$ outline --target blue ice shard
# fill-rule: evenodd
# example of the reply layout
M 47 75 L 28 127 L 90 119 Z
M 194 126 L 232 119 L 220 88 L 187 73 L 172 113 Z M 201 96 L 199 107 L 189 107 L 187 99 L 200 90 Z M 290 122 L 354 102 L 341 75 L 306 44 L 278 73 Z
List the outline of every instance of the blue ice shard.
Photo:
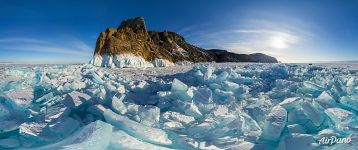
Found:
M 144 125 L 141 124 L 131 120 L 124 116 L 119 115 L 115 113 L 109 109 L 107 109 L 104 113 L 104 117 L 106 121 L 107 122 L 111 124 L 117 128 L 121 129 L 125 131 L 132 136 L 145 141 L 151 143 L 155 144 L 168 145 L 172 144 L 172 141 L 168 138 L 168 134 L 164 131 L 160 129 L 151 127 Z

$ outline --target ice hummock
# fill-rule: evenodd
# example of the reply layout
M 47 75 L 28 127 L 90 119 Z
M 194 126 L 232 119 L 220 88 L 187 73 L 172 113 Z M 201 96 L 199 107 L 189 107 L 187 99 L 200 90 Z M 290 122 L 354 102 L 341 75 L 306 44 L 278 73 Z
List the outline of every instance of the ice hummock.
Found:
M 174 65 L 164 60 L 146 62 L 140 58 L 126 59 L 106 56 L 94 58 L 91 65 L 66 65 L 13 67 L 5 72 L 7 79 L 0 81 L 0 149 L 162 149 L 327 149 L 354 149 L 356 145 L 358 123 L 357 112 L 358 82 L 358 72 L 347 69 L 324 66 L 285 64 L 217 64 L 213 63 L 171 67 L 164 67 Z M 352 138 L 352 143 L 329 145 L 319 144 L 320 139 L 331 136 Z M 162 68 L 135 69 L 131 68 L 115 69 L 102 68 L 94 66 L 118 67 L 116 66 L 134 67 L 162 66 Z
M 175 66 L 175 64 L 165 59 L 159 59 L 157 58 L 152 61 L 146 61 L 143 57 L 139 56 L 137 56 L 127 53 L 129 54 L 121 54 L 112 56 L 110 55 L 95 55 L 90 62 L 90 64 L 92 64 L 95 66 L 107 67 L 112 68 L 116 67 L 121 68 L 137 68 L 156 67 L 164 67 Z

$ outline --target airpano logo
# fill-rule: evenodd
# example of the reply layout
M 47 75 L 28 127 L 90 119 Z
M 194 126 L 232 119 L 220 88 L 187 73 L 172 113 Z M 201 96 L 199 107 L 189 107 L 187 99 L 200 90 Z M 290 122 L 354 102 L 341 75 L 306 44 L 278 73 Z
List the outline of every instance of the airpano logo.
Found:
M 338 138 L 336 136 L 333 136 L 329 137 L 324 137 L 319 140 L 319 144 L 322 145 L 326 145 L 341 144 L 346 144 L 351 142 L 351 137 Z

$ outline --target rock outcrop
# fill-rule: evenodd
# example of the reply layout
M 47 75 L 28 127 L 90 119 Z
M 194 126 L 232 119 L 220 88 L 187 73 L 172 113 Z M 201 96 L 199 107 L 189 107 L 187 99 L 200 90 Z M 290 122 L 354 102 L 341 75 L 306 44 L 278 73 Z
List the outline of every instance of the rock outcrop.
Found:
M 210 54 L 216 62 L 261 62 L 272 63 L 276 63 L 278 62 L 276 58 L 260 53 L 248 54 L 238 54 L 230 52 L 226 51 L 228 50 L 215 49 L 212 49 L 205 51 Z
M 97 40 L 94 56 L 90 63 L 97 66 L 116 67 L 147 67 L 160 66 L 158 67 L 172 66 L 176 63 L 185 64 L 189 62 L 213 62 L 211 61 L 224 62 L 230 61 L 235 62 L 247 61 L 262 62 L 277 62 L 277 60 L 271 57 L 268 59 L 262 54 L 253 54 L 256 55 L 261 55 L 257 59 L 250 56 L 250 59 L 241 59 L 241 55 L 227 52 L 223 55 L 212 51 L 206 51 L 206 50 L 187 43 L 183 37 L 173 32 L 165 31 L 161 32 L 153 31 L 147 31 L 144 19 L 143 17 L 138 17 L 132 19 L 124 20 L 117 29 L 113 28 L 108 28 L 105 32 L 101 32 Z

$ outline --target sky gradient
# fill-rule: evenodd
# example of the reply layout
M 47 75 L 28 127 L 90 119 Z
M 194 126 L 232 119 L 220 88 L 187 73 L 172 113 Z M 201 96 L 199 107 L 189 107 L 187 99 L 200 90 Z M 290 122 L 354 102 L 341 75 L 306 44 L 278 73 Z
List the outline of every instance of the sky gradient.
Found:
M 200 47 L 225 49 L 238 53 L 254 53 L 259 52 L 274 56 L 283 62 L 341 61 L 358 60 L 358 0 L 352 0 L 339 1 L 335 0 L 294 0 L 290 1 L 284 0 L 255 1 L 227 0 L 220 1 L 208 0 L 182 0 L 178 1 L 168 0 L 161 1 L 157 0 L 147 1 L 130 0 L 116 1 L 100 1 L 82 0 L 70 1 L 40 0 L 32 1 L 20 0 L 16 1 L 6 0 L 0 2 L 0 62 L 26 62 L 39 63 L 88 62 L 92 56 L 97 38 L 100 32 L 109 27 L 118 27 L 121 20 L 143 15 L 146 21 L 147 29 L 160 31 L 167 30 L 179 33 L 189 42 Z

